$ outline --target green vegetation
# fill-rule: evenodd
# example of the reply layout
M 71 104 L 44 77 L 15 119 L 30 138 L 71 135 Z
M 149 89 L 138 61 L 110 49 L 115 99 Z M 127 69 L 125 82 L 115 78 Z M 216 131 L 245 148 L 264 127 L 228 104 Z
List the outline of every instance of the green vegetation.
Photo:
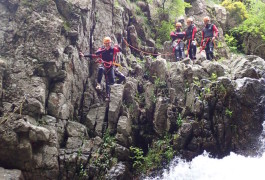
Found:
M 180 128 L 181 127 L 183 122 L 181 114 L 179 114 L 177 120 L 177 126 Z
M 168 162 L 173 159 L 174 155 L 174 151 L 171 144 L 172 140 L 172 138 L 170 135 L 166 135 L 161 139 L 153 142 L 151 147 L 149 147 L 149 151 L 147 153 L 145 157 L 142 149 L 137 147 L 130 147 L 131 154 L 132 154 L 131 158 L 133 161 L 133 167 L 136 173 L 140 173 L 143 172 L 145 173 L 151 170 L 161 167 L 164 162 Z
M 69 23 L 71 22 L 69 22 L 65 20 L 64 22 L 63 20 L 63 26 L 65 31 L 68 32 L 70 31 L 71 24 Z
M 144 154 L 142 149 L 137 147 L 130 147 L 130 151 L 132 152 L 133 156 L 131 158 L 133 161 L 133 167 L 137 172 L 143 167 L 145 159 L 143 154 Z
M 238 41 L 233 35 L 225 34 L 225 40 L 228 46 L 231 51 L 232 52 L 236 53 L 238 51 L 237 47 Z
M 156 35 L 157 33 L 156 39 L 157 41 L 156 42 L 162 46 L 162 44 L 166 41 L 170 40 L 169 32 L 175 29 L 173 28 L 175 27 L 173 23 L 171 22 L 169 22 L 164 20 L 162 21 L 160 26 L 156 27 Z
M 161 7 L 157 9 L 156 14 L 157 18 L 156 22 L 153 23 L 156 24 L 155 28 L 156 34 L 155 38 L 157 43 L 161 45 L 166 41 L 169 41 L 170 39 L 169 32 L 175 29 L 175 21 L 176 17 L 181 16 L 179 15 L 184 15 L 185 11 L 185 8 L 187 8 L 191 7 L 191 5 L 181 0 L 163 0 L 162 5 Z
M 216 73 L 212 73 L 210 79 L 212 81 L 216 81 L 218 77 Z
M 194 77 L 193 79 L 193 83 L 197 86 L 200 87 L 200 81 L 198 77 Z
M 157 99 L 154 91 L 153 89 L 151 96 L 151 99 L 153 103 L 156 103 Z
M 223 6 L 227 9 L 230 14 L 230 17 L 232 17 L 238 22 L 236 23 L 240 23 L 242 22 L 249 17 L 248 16 L 248 15 L 246 7 L 241 1 L 224 0 L 222 4 L 222 6 Z
M 84 168 L 83 164 L 81 164 L 79 170 L 79 177 L 82 178 L 88 177 L 88 175 L 85 169 Z
M 120 5 L 118 1 L 119 0 L 114 0 L 114 7 L 116 8 L 120 7 Z
M 234 111 L 229 110 L 231 109 L 226 108 L 225 113 L 225 115 L 229 116 L 231 119 L 233 112 Z
M 159 77 L 155 76 L 152 77 L 156 79 L 155 80 L 154 83 L 156 88 L 162 88 L 166 87 L 166 82 L 165 81 L 161 81 Z
M 117 160 L 112 153 L 115 146 L 115 137 L 111 136 L 110 137 L 109 130 L 107 129 L 103 137 L 103 143 L 97 151 L 96 156 L 91 158 L 90 160 L 90 164 L 94 164 L 93 165 L 98 168 L 99 172 L 98 176 L 101 177 L 103 177 L 108 169 L 116 163 L 117 163 Z
M 249 37 L 253 37 L 261 40 L 260 44 L 257 44 L 252 53 L 255 53 L 256 50 L 259 50 L 265 46 L 265 3 L 260 0 L 247 0 L 241 1 L 237 0 L 233 1 L 229 0 L 226 0 L 221 4 L 224 5 L 229 12 L 238 19 L 239 26 L 229 30 L 225 36 L 225 39 L 232 52 L 249 52 L 249 44 L 243 44 L 243 42 L 248 42 Z

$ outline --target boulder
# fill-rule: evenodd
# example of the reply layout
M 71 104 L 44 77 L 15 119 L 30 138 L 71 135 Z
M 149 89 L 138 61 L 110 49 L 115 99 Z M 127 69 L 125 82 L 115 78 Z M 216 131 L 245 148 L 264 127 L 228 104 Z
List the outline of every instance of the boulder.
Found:
M 0 168 L 0 179 L 3 180 L 24 180 L 23 174 L 22 174 L 21 170 L 17 170 L 15 169 L 11 170 L 5 169 L 1 167 Z
M 69 137 L 77 137 L 81 138 L 87 136 L 87 129 L 84 125 L 77 122 L 72 121 L 68 121 L 68 123 L 66 125 L 66 132 Z
M 105 119 L 106 111 L 106 107 L 98 107 L 90 109 L 86 117 L 86 121 L 84 123 L 88 128 L 90 132 L 95 132 L 95 135 L 98 136 L 102 137 L 103 127 Z
M 119 161 L 128 161 L 130 158 L 130 153 L 129 149 L 125 147 L 118 144 L 116 144 L 115 147 L 115 154 L 117 157 Z
M 110 133 L 114 133 L 116 130 L 117 125 L 120 112 L 120 110 L 123 98 L 124 90 L 124 86 L 120 84 L 116 84 L 112 86 L 111 87 L 111 100 L 109 104 L 108 121 L 108 122 Z
M 119 162 L 119 163 L 110 169 L 107 173 L 105 177 L 107 180 L 120 179 L 132 179 L 132 175 L 129 170 L 127 166 L 122 162 Z
M 150 72 L 150 77 L 152 82 L 154 83 L 156 79 L 160 78 L 159 79 L 159 81 L 165 81 L 166 79 L 167 65 L 166 60 L 161 58 L 157 58 L 157 60 L 152 62 L 149 70 Z
M 170 126 L 170 125 L 167 118 L 167 108 L 168 110 L 167 104 L 168 104 L 167 100 L 162 98 L 163 97 L 158 97 L 155 109 L 153 124 L 154 124 L 154 128 L 155 132 L 162 136 L 163 134 L 169 130 Z

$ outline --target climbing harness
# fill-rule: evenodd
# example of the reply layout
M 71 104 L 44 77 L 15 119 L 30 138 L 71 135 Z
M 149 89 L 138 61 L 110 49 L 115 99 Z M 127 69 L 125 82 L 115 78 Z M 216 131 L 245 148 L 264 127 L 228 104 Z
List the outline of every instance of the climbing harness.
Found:
M 190 43 L 191 39 L 189 39 L 187 51 L 187 55 L 186 56 L 190 55 L 189 54 L 190 45 L 191 41 Z
M 181 40 L 182 39 L 178 39 L 177 42 L 178 43 L 174 46 L 173 47 L 173 52 L 175 52 L 175 48 L 177 47 Z
M 204 50 L 210 39 L 211 38 L 207 38 L 206 43 L 204 40 L 203 44 L 202 48 L 201 48 L 199 53 L 200 53 Z
M 100 58 L 101 59 L 97 59 L 96 62 L 100 64 L 103 64 L 105 68 L 109 68 L 113 65 L 117 66 L 118 67 L 122 67 L 121 64 L 114 62 L 110 61 L 110 62 L 105 61 Z

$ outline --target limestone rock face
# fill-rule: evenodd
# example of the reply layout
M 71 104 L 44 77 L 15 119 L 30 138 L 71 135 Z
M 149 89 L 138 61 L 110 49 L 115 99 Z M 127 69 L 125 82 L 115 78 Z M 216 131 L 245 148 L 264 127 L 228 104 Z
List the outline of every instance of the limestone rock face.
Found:
M 157 134 L 158 133 L 159 135 L 163 135 L 166 131 L 170 130 L 169 129 L 167 121 L 167 104 L 168 102 L 164 99 L 161 97 L 159 97 L 157 101 L 157 103 L 155 109 L 154 119 L 153 124 L 154 122 L 154 128 Z
M 208 61 L 201 52 L 195 62 L 187 58 L 179 62 L 174 62 L 174 56 L 158 55 L 157 57 L 147 56 L 128 46 L 123 38 L 127 39 L 130 44 L 148 53 L 164 52 L 172 53 L 171 42 L 165 42 L 164 47 L 158 50 L 152 36 L 145 27 L 143 19 L 134 13 L 141 10 L 148 20 L 153 17 L 152 6 L 142 1 L 134 3 L 124 0 L 45 0 L 1 0 L 0 5 L 0 148 L 0 179 L 91 179 L 133 179 L 132 173 L 131 147 L 138 147 L 146 151 L 167 134 L 171 136 L 168 140 L 174 151 L 189 159 L 206 150 L 212 154 L 221 157 L 233 151 L 242 153 L 252 151 L 262 130 L 261 124 L 264 119 L 265 95 L 265 60 L 257 56 L 234 55 L 221 61 Z M 117 69 L 126 75 L 126 81 L 120 84 L 111 85 L 110 102 L 105 102 L 105 76 L 102 80 L 103 90 L 96 90 L 98 64 L 95 60 L 79 56 L 79 52 L 94 53 L 102 44 L 102 39 L 106 36 L 110 36 L 113 44 L 119 44 L 122 48 L 122 53 L 118 54 L 116 61 L 123 66 Z M 220 31 L 220 43 L 224 41 L 221 27 L 225 26 L 226 14 L 221 6 L 207 6 L 204 0 L 190 0 L 192 7 L 186 11 L 187 16 L 192 16 L 199 31 L 196 38 L 200 38 L 200 31 L 203 27 L 202 20 L 203 16 L 210 15 L 213 23 L 217 25 Z M 226 58 L 225 43 L 223 48 L 218 48 L 218 53 Z

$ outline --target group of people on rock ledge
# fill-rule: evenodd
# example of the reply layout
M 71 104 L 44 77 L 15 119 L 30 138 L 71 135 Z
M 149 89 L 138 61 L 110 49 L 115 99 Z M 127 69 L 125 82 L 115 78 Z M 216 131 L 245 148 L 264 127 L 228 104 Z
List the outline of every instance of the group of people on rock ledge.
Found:
M 193 20 L 192 18 L 188 18 L 186 22 L 187 22 L 187 27 L 186 31 L 182 31 L 181 26 L 182 28 L 182 24 L 179 22 L 176 23 L 176 29 L 175 31 L 170 33 L 170 34 L 172 41 L 173 53 L 175 54 L 176 60 L 177 62 L 185 57 L 184 49 L 185 45 L 184 42 L 184 38 L 187 42 L 186 45 L 188 54 L 190 59 L 192 60 L 196 59 L 197 43 L 195 39 L 196 34 L 197 30 L 196 26 L 193 24 Z M 206 56 L 208 60 L 212 60 L 213 58 L 213 54 L 214 44 L 215 39 L 218 35 L 218 31 L 217 27 L 213 24 L 210 23 L 210 18 L 207 16 L 203 18 L 203 19 L 205 27 L 202 31 L 202 40 L 200 45 L 201 50 L 205 49 L 206 53 Z
M 111 42 L 112 42 L 110 37 L 106 37 L 102 40 L 104 45 L 97 50 L 95 54 L 89 54 L 80 52 L 79 54 L 81 57 L 100 58 L 99 62 L 102 64 L 98 69 L 98 75 L 96 89 L 101 91 L 101 81 L 104 73 L 106 84 L 106 96 L 105 101 L 110 101 L 110 85 L 115 84 L 115 77 L 119 78 L 116 83 L 120 84 L 125 80 L 125 76 L 116 68 L 117 64 L 116 64 L 115 60 L 117 53 L 121 51 L 121 47 L 117 45 L 111 46 Z M 186 39 L 187 41 L 187 49 L 189 56 L 189 58 L 193 60 L 196 59 L 196 44 L 195 37 L 197 30 L 196 26 L 193 24 L 193 20 L 188 17 L 187 22 L 188 27 L 187 27 L 186 31 L 182 31 L 181 28 L 182 26 L 180 22 L 176 23 L 176 31 L 171 33 L 170 35 L 172 39 L 172 43 L 174 53 L 177 61 L 185 57 L 184 49 L 185 45 L 183 40 Z M 214 39 L 218 36 L 218 30 L 214 24 L 210 24 L 210 17 L 204 17 L 204 22 L 205 26 L 202 31 L 202 35 L 201 48 L 205 48 L 206 54 L 208 60 L 212 60 L 213 58 Z

